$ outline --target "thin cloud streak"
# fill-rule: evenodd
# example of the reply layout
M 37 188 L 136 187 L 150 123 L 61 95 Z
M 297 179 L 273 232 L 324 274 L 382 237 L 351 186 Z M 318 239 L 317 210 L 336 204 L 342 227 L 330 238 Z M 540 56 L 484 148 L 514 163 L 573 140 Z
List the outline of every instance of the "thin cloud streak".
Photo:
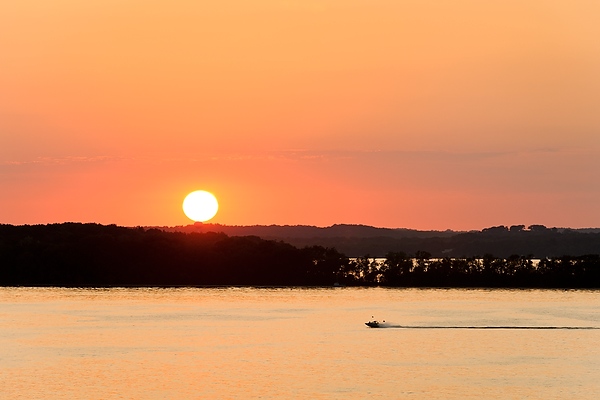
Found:
M 30 160 L 14 160 L 0 161 L 0 166 L 19 166 L 42 165 L 63 165 L 89 163 L 101 163 L 115 161 L 122 161 L 128 158 L 122 157 L 109 156 L 77 156 L 55 157 L 40 157 Z

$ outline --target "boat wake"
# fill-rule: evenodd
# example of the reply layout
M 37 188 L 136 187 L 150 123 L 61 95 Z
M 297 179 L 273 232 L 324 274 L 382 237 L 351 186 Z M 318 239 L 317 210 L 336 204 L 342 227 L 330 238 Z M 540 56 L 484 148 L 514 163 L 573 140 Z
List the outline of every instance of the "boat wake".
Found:
M 417 326 L 403 325 L 383 324 L 379 324 L 378 328 L 414 329 L 470 329 L 485 330 L 489 329 L 510 330 L 598 330 L 600 327 L 578 326 Z

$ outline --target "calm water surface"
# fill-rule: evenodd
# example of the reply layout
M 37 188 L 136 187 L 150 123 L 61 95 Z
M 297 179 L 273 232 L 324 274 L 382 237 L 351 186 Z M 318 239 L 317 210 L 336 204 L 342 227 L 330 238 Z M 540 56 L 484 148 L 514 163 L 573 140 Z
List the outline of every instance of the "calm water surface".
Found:
M 0 288 L 0 399 L 213 399 L 217 398 L 396 399 L 597 399 L 600 391 L 600 291 L 503 290 L 331 289 L 264 289 L 242 288 L 208 289 L 108 289 Z M 373 316 L 387 321 L 384 329 L 370 329 L 363 324 Z

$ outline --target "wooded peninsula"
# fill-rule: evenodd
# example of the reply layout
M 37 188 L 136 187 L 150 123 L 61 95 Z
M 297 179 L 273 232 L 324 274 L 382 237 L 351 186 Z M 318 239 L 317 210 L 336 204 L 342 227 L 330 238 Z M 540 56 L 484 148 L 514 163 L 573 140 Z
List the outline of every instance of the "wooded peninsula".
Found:
M 63 223 L 44 225 L 0 225 L 0 286 L 53 286 L 76 287 L 137 286 L 210 286 L 214 285 L 271 286 L 333 286 L 447 287 L 558 288 L 600 288 L 600 255 L 593 253 L 534 258 L 531 254 L 515 254 L 499 257 L 489 253 L 465 255 L 461 257 L 433 255 L 427 248 L 409 252 L 391 249 L 381 259 L 367 255 L 350 258 L 333 247 L 314 245 L 298 247 L 280 240 L 268 240 L 255 236 L 230 236 L 221 232 L 171 232 L 154 228 L 130 228 L 113 225 Z

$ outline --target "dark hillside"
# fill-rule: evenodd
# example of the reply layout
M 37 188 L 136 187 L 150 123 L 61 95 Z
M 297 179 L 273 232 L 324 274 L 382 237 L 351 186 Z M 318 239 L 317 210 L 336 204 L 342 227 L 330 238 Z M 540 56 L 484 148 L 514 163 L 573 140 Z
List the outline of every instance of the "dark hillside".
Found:
M 586 229 L 576 230 L 561 228 L 547 228 L 541 225 L 533 225 L 527 228 L 523 224 L 509 227 L 499 226 L 471 232 L 437 231 L 420 231 L 405 229 L 374 228 L 362 225 L 335 225 L 325 228 L 305 226 L 251 226 L 245 227 L 210 224 L 198 224 L 184 227 L 160 228 L 169 231 L 196 232 L 221 232 L 230 236 L 245 235 L 255 235 L 267 240 L 281 240 L 298 247 L 312 246 L 316 245 L 335 248 L 350 257 L 369 255 L 376 257 L 382 257 L 389 252 L 396 252 L 400 251 L 412 254 L 420 250 L 429 252 L 435 257 L 475 257 L 490 253 L 500 257 L 507 257 L 515 254 L 540 258 L 566 255 L 577 256 L 588 254 L 600 254 L 600 232 L 596 229 Z
M 313 246 L 298 248 L 282 241 L 267 240 L 254 236 L 228 236 L 223 233 L 208 232 L 198 233 L 166 232 L 158 229 L 128 228 L 109 225 L 66 223 L 61 224 L 26 226 L 0 225 L 0 286 L 64 286 L 68 287 L 206 285 L 281 286 L 330 286 L 337 282 L 342 285 L 412 287 L 501 287 L 600 288 L 600 258 L 597 254 L 555 256 L 538 260 L 515 253 L 535 251 L 535 246 L 553 246 L 556 252 L 579 252 L 597 244 L 597 234 L 541 229 L 513 232 L 497 228 L 445 238 L 413 238 L 397 239 L 406 251 L 387 251 L 383 260 L 366 257 L 348 258 L 333 247 Z M 482 257 L 438 256 L 427 247 L 447 252 L 450 244 L 455 252 L 481 252 Z M 384 243 L 381 237 L 355 239 L 357 247 L 363 242 Z M 510 256 L 492 256 L 489 251 L 501 252 L 511 248 L 515 250 Z
M 335 279 L 334 275 L 324 276 L 318 267 L 327 259 L 334 263 L 345 263 L 347 259 L 335 251 L 317 247 L 298 249 L 287 243 L 265 240 L 255 236 L 229 237 L 222 233 L 191 233 L 165 232 L 157 229 L 129 228 L 91 224 L 66 223 L 61 224 L 26 226 L 0 225 L 0 285 L 102 286 L 124 285 L 331 285 Z

